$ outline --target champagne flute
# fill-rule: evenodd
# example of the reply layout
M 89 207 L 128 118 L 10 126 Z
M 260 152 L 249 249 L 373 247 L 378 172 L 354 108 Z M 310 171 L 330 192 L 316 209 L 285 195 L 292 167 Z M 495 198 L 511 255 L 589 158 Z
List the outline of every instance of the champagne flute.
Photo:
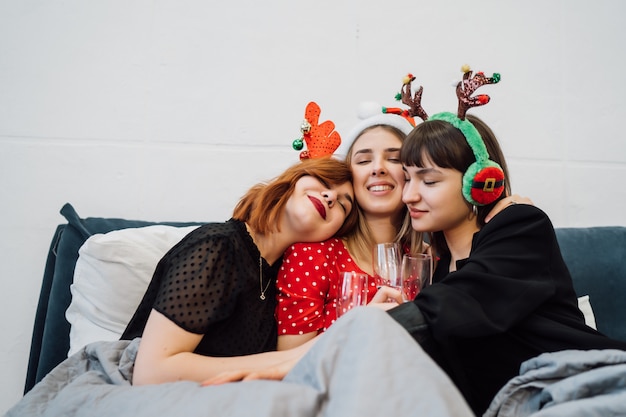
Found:
M 340 272 L 340 284 L 338 290 L 338 296 L 336 304 L 337 318 L 338 318 L 354 307 L 361 305 L 365 305 L 367 302 L 368 274 L 352 271 Z
M 425 254 L 405 254 L 402 259 L 401 272 L 402 289 L 401 289 L 403 301 L 411 301 L 414 299 L 418 292 L 431 283 L 432 277 L 432 259 L 431 255 Z
M 373 271 L 377 286 L 387 286 L 401 290 L 401 275 L 400 271 L 401 261 L 401 245 L 398 243 L 380 243 L 375 246 L 373 254 Z

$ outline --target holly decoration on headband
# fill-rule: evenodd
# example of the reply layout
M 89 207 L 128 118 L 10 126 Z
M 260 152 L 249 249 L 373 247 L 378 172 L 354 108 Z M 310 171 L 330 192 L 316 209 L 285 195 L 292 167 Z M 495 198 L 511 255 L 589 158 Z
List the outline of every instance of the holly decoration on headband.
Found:
M 314 102 L 309 102 L 305 110 L 305 119 L 302 121 L 300 129 L 302 136 L 294 140 L 292 144 L 293 149 L 298 151 L 302 150 L 305 143 L 308 148 L 300 153 L 300 160 L 318 158 L 326 156 L 331 156 L 341 144 L 341 138 L 338 132 L 334 131 L 335 125 L 332 121 L 328 120 L 318 124 L 321 110 L 318 104 Z

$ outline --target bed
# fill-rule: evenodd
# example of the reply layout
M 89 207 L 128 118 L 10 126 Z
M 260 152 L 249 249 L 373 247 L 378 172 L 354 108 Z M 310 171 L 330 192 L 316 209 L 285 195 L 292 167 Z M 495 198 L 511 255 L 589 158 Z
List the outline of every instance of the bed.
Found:
M 77 367 L 88 368 L 94 366 L 95 371 L 74 390 L 69 390 L 59 399 L 58 393 L 37 393 L 35 404 L 48 401 L 64 404 L 57 414 L 46 408 L 50 415 L 111 415 L 145 415 L 213 415 L 197 409 L 222 410 L 216 415 L 346 415 L 379 415 L 385 411 L 376 402 L 394 397 L 393 411 L 410 415 L 427 412 L 422 408 L 395 400 L 394 389 L 403 383 L 415 383 L 412 366 L 402 366 L 384 389 L 367 383 L 377 371 L 385 375 L 385 368 L 399 365 L 390 361 L 381 366 L 358 370 L 343 367 L 337 362 L 342 353 L 335 347 L 354 343 L 359 353 L 350 359 L 355 362 L 358 355 L 371 355 L 376 343 L 367 343 L 373 326 L 368 326 L 369 335 L 359 333 L 359 326 L 364 327 L 363 319 L 346 320 L 345 329 L 329 333 L 328 343 L 315 347 L 308 360 L 309 368 L 302 364 L 289 377 L 290 384 L 267 381 L 233 384 L 205 391 L 190 381 L 154 387 L 134 387 L 136 391 L 146 392 L 144 401 L 131 407 L 121 406 L 129 388 L 135 343 L 117 341 L 117 332 L 123 330 L 124 319 L 139 301 L 143 285 L 162 254 L 200 222 L 152 222 L 119 218 L 81 217 L 69 202 L 60 211 L 66 222 L 58 226 L 53 237 L 45 268 L 33 331 L 30 355 L 24 392 L 31 397 L 33 388 L 45 377 L 58 387 L 64 387 Z M 626 228 L 622 227 L 557 228 L 557 235 L 566 261 L 571 270 L 580 305 L 588 322 L 611 337 L 626 341 L 626 309 L 621 307 L 620 294 L 626 293 L 626 263 L 623 258 L 626 241 Z M 94 270 L 84 276 L 94 276 L 95 271 L 108 270 L 105 281 L 129 276 L 136 281 L 135 296 L 124 306 L 113 305 L 105 315 L 93 296 L 80 308 L 76 306 L 81 293 L 77 288 L 83 268 Z M 463 416 L 469 411 L 446 376 L 434 369 L 432 379 L 450 385 L 449 398 L 429 401 L 431 409 Z M 91 398 L 100 406 L 107 404 L 99 414 L 81 393 L 85 383 L 90 386 L 105 385 L 103 395 Z M 6 415 L 38 415 L 43 409 L 15 408 Z M 119 285 L 109 281 L 106 287 L 90 288 L 94 294 L 119 290 Z M 384 338 L 397 337 L 400 332 L 387 322 L 384 330 L 395 334 L 377 335 Z M 620 365 L 622 358 L 609 351 L 604 359 L 611 358 L 611 365 Z M 342 392 L 343 406 L 330 401 L 337 392 Z M 239 404 L 241 398 L 255 398 L 255 406 Z M 406 346 L 399 344 L 401 349 L 414 349 L 412 339 L 408 338 Z M 363 336 L 339 341 L 347 333 Z M 586 265 L 584 260 L 593 259 L 595 253 L 597 261 L 594 265 Z M 133 259 L 135 264 L 127 265 L 119 259 Z M 102 284 L 98 278 L 84 287 Z M 322 371 L 332 364 L 333 374 Z M 360 374 L 365 382 L 354 383 Z M 360 385 L 361 393 L 349 387 Z M 499 407 L 493 415 L 504 415 Z M 546 364 L 552 364 L 555 359 L 549 356 Z M 595 358 L 595 364 L 602 363 L 603 358 Z M 385 316 L 367 320 L 387 320 Z M 109 251 L 102 257 L 102 246 Z M 376 390 L 376 395 L 361 395 Z M 568 356 L 567 360 L 585 362 Z M 436 390 L 436 385 L 425 389 Z M 119 245 L 121 238 L 127 244 Z M 303 398 L 294 403 L 293 398 Z

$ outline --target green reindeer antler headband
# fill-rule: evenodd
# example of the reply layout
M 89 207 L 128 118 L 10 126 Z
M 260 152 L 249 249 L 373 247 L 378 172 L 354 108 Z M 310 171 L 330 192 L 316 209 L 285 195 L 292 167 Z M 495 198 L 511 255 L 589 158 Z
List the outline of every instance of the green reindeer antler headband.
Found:
M 465 65 L 461 68 L 464 74 L 463 79 L 456 85 L 456 92 L 459 104 L 456 115 L 449 112 L 441 112 L 429 117 L 421 105 L 423 88 L 421 85 L 415 95 L 411 94 L 411 83 L 416 79 L 411 73 L 404 78 L 401 92 L 395 97 L 410 107 L 408 114 L 412 117 L 417 116 L 424 120 L 439 120 L 449 123 L 462 133 L 473 152 L 476 160 L 466 171 L 463 176 L 463 185 L 462 189 L 465 199 L 473 205 L 480 206 L 489 204 L 497 200 L 504 190 L 504 173 L 500 165 L 490 159 L 489 155 L 484 142 L 478 131 L 472 123 L 465 119 L 466 113 L 470 108 L 484 105 L 490 101 L 490 96 L 484 95 L 471 96 L 480 87 L 487 84 L 497 84 L 501 78 L 500 73 L 495 73 L 489 78 L 485 76 L 483 72 L 477 72 L 472 78 L 472 72 L 469 66 Z

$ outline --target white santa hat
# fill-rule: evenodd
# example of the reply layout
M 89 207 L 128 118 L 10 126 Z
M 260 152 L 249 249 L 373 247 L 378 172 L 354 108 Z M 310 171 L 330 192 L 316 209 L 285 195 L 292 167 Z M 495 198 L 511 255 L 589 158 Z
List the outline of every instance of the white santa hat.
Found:
M 386 125 L 394 127 L 398 129 L 407 135 L 413 130 L 414 126 L 408 118 L 401 115 L 388 112 L 388 109 L 375 102 L 368 101 L 360 103 L 357 109 L 357 116 L 360 120 L 352 129 L 347 136 L 343 138 L 342 143 L 337 152 L 343 159 L 346 156 L 349 149 L 356 138 L 366 129 L 373 126 L 382 125 Z

